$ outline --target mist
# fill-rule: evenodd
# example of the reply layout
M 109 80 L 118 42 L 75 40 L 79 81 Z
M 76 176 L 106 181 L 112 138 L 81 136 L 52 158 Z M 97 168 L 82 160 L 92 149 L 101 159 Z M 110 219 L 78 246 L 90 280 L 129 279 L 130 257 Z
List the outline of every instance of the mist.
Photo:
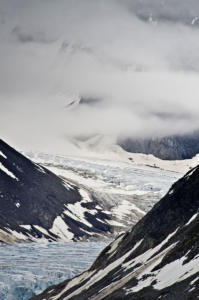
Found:
M 81 135 L 89 136 L 96 133 L 115 136 L 148 137 L 187 133 L 199 129 L 199 111 L 198 107 L 199 91 L 199 20 L 199 1 L 142 1 L 70 0 L 64 1 L 40 0 L 0 0 L 0 119 L 1 137 L 23 149 L 41 149 L 47 151 L 52 149 L 58 152 L 67 147 L 66 140 Z M 92 99 L 86 104 L 69 106 L 70 102 L 78 104 L 81 98 Z

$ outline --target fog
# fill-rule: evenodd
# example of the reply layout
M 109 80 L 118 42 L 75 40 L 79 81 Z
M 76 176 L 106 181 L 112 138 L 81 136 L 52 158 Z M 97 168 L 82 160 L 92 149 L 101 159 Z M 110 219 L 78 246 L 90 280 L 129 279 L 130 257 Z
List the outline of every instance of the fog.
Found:
M 56 150 L 60 153 L 60 148 L 67 147 L 66 139 L 74 136 L 100 134 L 119 136 L 144 137 L 161 136 L 186 133 L 199 128 L 199 111 L 198 107 L 199 91 L 199 6 L 198 1 L 166 1 L 90 0 L 39 0 L 0 0 L 0 125 L 2 138 L 15 145 L 24 149 Z M 73 102 L 77 103 L 82 98 L 92 100 L 84 104 L 76 105 L 68 105 Z

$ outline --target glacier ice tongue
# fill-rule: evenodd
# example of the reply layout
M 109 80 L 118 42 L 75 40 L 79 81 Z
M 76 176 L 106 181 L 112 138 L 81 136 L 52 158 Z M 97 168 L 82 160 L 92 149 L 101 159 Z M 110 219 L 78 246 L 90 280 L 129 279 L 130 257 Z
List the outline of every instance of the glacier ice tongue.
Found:
M 0 245 L 0 299 L 7 300 L 26 300 L 44 290 L 49 286 L 60 282 L 68 278 L 73 277 L 89 267 L 101 250 L 106 246 L 108 242 L 104 242 L 94 242 L 60 243 L 55 242 L 39 244 L 35 243 L 10 245 Z

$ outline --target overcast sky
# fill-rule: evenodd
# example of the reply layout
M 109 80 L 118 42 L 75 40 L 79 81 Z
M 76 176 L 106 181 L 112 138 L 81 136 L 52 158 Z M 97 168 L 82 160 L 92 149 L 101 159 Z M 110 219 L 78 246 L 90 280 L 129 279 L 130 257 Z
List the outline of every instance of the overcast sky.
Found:
M 182 133 L 199 128 L 199 110 L 198 106 L 199 90 L 199 0 L 192 1 L 174 0 L 133 0 L 58 0 L 0 0 L 0 122 L 1 136 L 10 143 L 19 147 L 45 150 L 63 147 L 66 137 L 99 133 L 119 136 L 124 135 L 140 137 Z M 89 104 L 69 109 L 68 104 L 81 98 L 100 101 L 90 101 Z

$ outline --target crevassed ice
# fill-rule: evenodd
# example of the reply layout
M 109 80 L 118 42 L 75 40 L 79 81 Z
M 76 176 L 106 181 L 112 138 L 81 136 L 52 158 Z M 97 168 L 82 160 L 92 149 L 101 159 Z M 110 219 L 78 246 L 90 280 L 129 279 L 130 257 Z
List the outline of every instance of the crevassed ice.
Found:
M 51 243 L 45 243 L 39 244 L 35 243 L 8 245 L 0 245 L 0 299 L 5 300 L 26 300 L 44 290 L 49 286 L 61 282 L 66 279 L 73 277 L 80 273 L 91 265 L 99 253 L 108 243 L 102 242 L 89 242 L 61 243 L 53 242 Z

